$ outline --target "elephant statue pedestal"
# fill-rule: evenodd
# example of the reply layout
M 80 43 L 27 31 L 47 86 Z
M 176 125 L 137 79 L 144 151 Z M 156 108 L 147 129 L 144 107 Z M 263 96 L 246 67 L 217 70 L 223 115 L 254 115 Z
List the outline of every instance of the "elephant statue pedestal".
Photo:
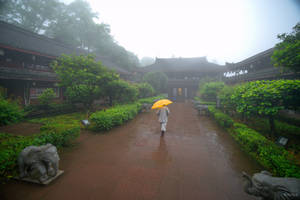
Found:
M 28 177 L 21 178 L 19 177 L 15 177 L 16 180 L 20 180 L 28 182 L 33 183 L 44 185 L 47 185 L 64 173 L 64 171 L 62 170 L 58 170 L 56 175 L 54 177 L 50 177 L 46 180 L 42 182 L 39 181 L 39 180 Z
M 63 170 L 59 170 L 59 158 L 56 147 L 51 144 L 48 144 L 40 146 L 28 146 L 22 150 L 18 157 L 18 162 L 20 175 L 15 179 L 46 185 L 48 184 L 62 174 L 63 174 Z

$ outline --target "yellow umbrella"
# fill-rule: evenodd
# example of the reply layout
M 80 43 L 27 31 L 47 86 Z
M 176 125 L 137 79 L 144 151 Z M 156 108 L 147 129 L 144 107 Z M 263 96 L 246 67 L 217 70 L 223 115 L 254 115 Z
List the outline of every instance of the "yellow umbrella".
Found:
M 161 108 L 172 103 L 173 103 L 173 102 L 167 99 L 162 99 L 157 101 L 153 104 L 152 109 L 154 109 Z

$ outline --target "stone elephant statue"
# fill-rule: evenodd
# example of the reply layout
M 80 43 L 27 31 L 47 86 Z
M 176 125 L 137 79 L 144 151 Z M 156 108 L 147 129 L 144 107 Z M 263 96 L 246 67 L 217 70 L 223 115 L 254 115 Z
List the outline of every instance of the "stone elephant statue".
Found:
M 18 161 L 20 176 L 21 179 L 28 177 L 32 179 L 38 180 L 40 183 L 44 183 L 46 181 L 51 177 L 55 177 L 57 173 L 59 168 L 59 160 L 60 160 L 57 152 L 57 148 L 54 145 L 50 144 L 45 144 L 47 145 L 37 146 L 29 146 L 23 149 L 19 155 L 17 161 Z
M 260 197 L 261 200 L 300 200 L 300 179 L 294 178 L 273 177 L 272 174 L 266 171 L 261 171 L 260 173 L 256 173 L 251 177 L 243 171 L 244 185 L 244 191 L 250 195 L 254 195 L 255 196 Z

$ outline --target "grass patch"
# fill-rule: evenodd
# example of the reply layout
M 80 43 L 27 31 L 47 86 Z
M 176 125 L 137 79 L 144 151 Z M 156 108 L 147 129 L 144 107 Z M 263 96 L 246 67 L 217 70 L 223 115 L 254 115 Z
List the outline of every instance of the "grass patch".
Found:
M 80 132 L 80 128 L 79 124 L 64 124 L 46 123 L 41 129 L 41 133 L 29 136 L 8 136 L 8 134 L 0 134 L 0 142 L 1 140 L 0 149 L 0 183 L 7 179 L 18 174 L 17 163 L 17 158 L 19 154 L 25 147 L 33 145 L 38 146 L 50 143 L 59 148 L 70 145 L 71 141 L 78 137 Z
M 38 118 L 29 120 L 27 121 L 33 123 L 50 124 L 80 124 L 80 121 L 86 118 L 86 113 L 82 112 L 76 112 L 78 113 L 73 113 L 60 115 L 51 117 Z

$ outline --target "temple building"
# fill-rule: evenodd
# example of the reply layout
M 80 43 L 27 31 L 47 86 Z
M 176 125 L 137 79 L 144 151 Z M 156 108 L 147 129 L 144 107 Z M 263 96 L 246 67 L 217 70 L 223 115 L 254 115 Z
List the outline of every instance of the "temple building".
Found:
M 57 100 L 63 99 L 63 89 L 58 87 L 58 80 L 56 75 L 50 67 L 50 63 L 62 54 L 74 54 L 76 55 L 87 54 L 87 52 L 81 49 L 74 48 L 49 38 L 26 30 L 10 24 L 0 21 L 0 86 L 6 90 L 7 97 L 18 98 L 22 100 L 23 104 L 27 105 L 35 101 L 40 94 L 47 88 L 53 88 L 56 93 Z M 126 79 L 130 74 L 129 72 L 117 66 L 110 60 L 100 56 L 96 56 L 96 61 L 101 61 L 103 65 L 116 71 L 122 78 Z
M 283 70 L 279 67 L 274 66 L 271 61 L 271 57 L 274 51 L 274 47 L 265 51 L 259 53 L 246 59 L 236 63 L 226 63 L 227 71 L 223 75 L 223 80 L 227 83 L 232 84 L 240 82 L 260 80 L 264 80 L 285 79 L 294 79 L 298 78 L 299 80 L 300 74 L 294 72 L 287 69 Z
M 165 73 L 168 77 L 167 89 L 168 97 L 175 101 L 182 101 L 186 99 L 190 99 L 194 97 L 198 89 L 199 80 L 204 77 L 210 76 L 211 77 L 220 77 L 226 70 L 225 66 L 212 63 L 207 61 L 206 57 L 197 57 L 193 58 L 156 58 L 155 63 L 144 68 L 144 73 L 157 71 Z

